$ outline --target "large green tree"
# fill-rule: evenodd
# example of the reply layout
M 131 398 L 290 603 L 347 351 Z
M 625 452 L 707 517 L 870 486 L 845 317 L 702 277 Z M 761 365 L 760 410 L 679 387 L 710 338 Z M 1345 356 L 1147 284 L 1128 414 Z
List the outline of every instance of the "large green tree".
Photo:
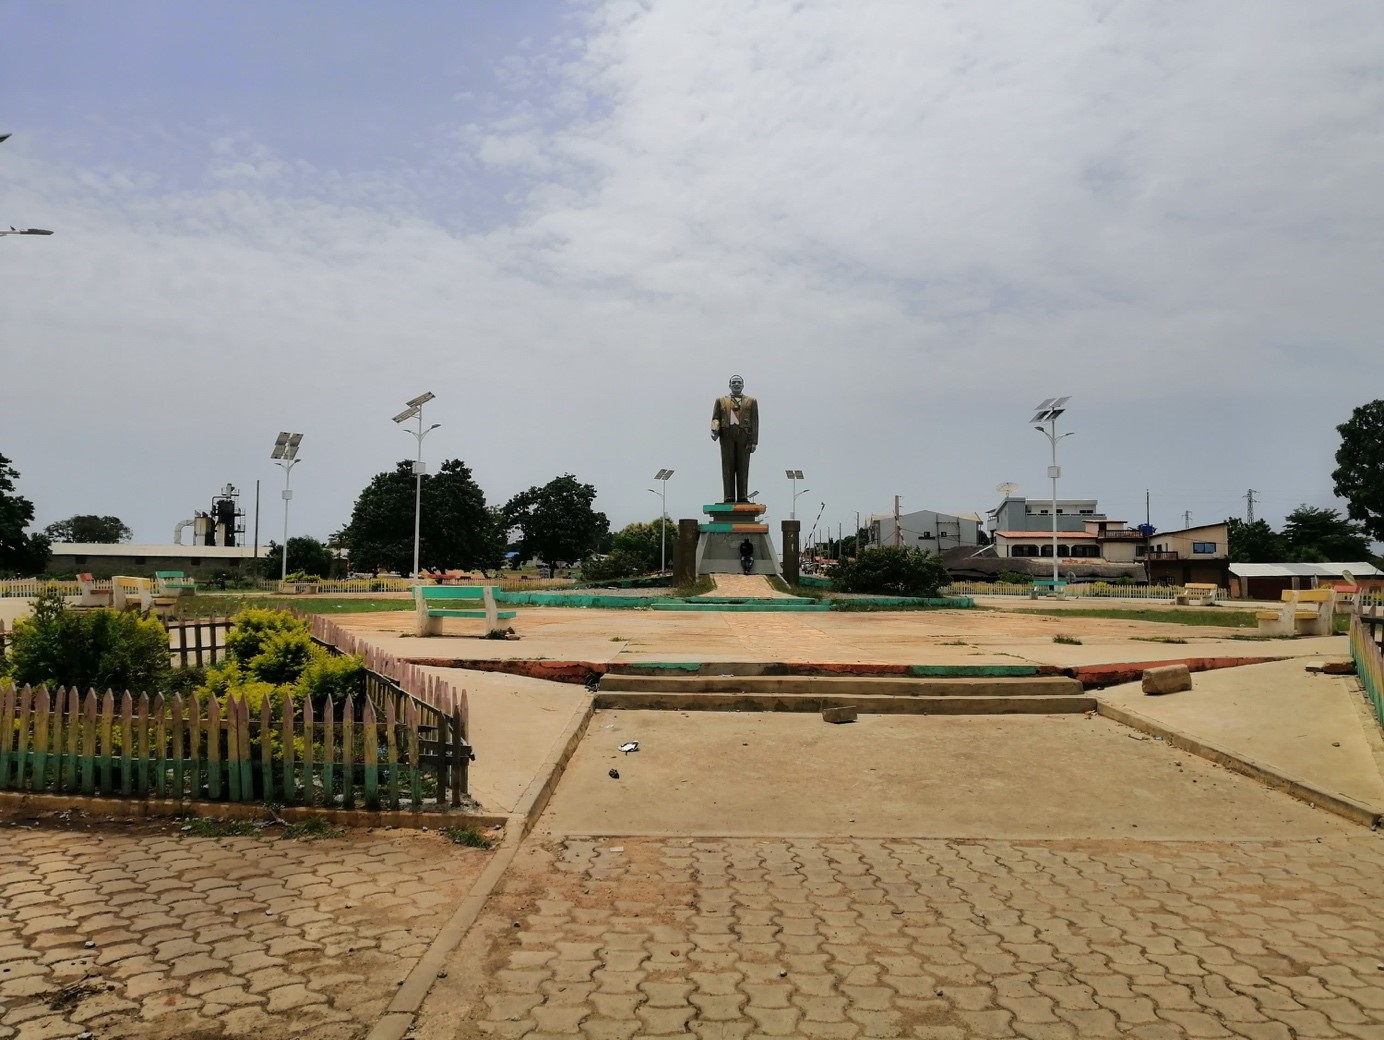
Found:
M 332 552 L 322 541 L 309 536 L 293 536 L 287 540 L 287 572 L 298 573 L 325 578 L 331 577 Z M 272 540 L 262 563 L 263 574 L 276 578 L 283 573 L 282 547 Z
M 625 553 L 638 567 L 639 572 L 657 571 L 666 562 L 670 567 L 677 537 L 677 527 L 674 522 L 660 517 L 646 523 L 638 522 L 628 525 L 611 536 L 611 553 Z
M 29 500 L 15 493 L 15 481 L 19 475 L 5 456 L 0 455 L 0 575 L 7 574 L 36 575 L 46 568 L 51 555 L 49 538 L 37 533 L 26 534 L 25 530 L 33 520 L 34 508 Z
M 110 544 L 130 541 L 133 535 L 131 529 L 117 517 L 82 514 L 49 525 L 44 530 L 44 534 L 54 541 L 62 542 Z
M 1281 563 L 1289 560 L 1289 549 L 1286 539 L 1274 530 L 1268 522 L 1262 519 L 1249 522 L 1236 517 L 1227 518 L 1228 534 L 1228 550 L 1231 563 Z
M 1335 495 L 1348 504 L 1347 517 L 1361 523 L 1366 534 L 1377 541 L 1384 541 L 1384 400 L 1378 399 L 1355 408 L 1349 421 L 1336 427 L 1341 436 L 1341 444 L 1335 456 L 1337 467 L 1332 474 Z
M 497 569 L 504 549 L 493 512 L 487 508 L 483 493 L 462 460 L 444 460 L 437 473 L 423 476 L 421 485 L 420 569 Z M 412 570 L 415 505 L 415 479 L 410 461 L 399 462 L 394 472 L 378 473 L 356 499 L 350 522 L 342 533 L 355 570 L 383 569 L 407 573 Z
M 592 485 L 580 483 L 572 474 L 565 474 L 540 487 L 535 486 L 513 497 L 504 507 L 505 528 L 519 530 L 520 554 L 526 558 L 537 558 L 549 564 L 580 561 L 601 549 L 610 538 L 608 517 L 592 507 L 597 492 Z
M 1371 556 L 1369 539 L 1362 527 L 1341 516 L 1338 510 L 1322 507 L 1313 507 L 1303 504 L 1287 515 L 1283 532 L 1292 559 L 1296 561 L 1337 562 L 1366 561 Z

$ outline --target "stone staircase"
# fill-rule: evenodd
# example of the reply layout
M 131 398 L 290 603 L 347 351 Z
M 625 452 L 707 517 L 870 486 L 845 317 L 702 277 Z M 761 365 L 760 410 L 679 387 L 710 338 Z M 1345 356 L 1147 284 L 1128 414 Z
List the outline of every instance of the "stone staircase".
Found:
M 597 708 L 653 710 L 772 711 L 818 712 L 829 707 L 854 706 L 861 714 L 920 714 L 959 715 L 1080 713 L 1097 709 L 1096 699 L 1086 694 L 1078 680 L 1062 676 L 963 676 L 959 677 L 837 676 L 738 674 L 649 674 L 609 673 L 602 677 L 594 700 Z

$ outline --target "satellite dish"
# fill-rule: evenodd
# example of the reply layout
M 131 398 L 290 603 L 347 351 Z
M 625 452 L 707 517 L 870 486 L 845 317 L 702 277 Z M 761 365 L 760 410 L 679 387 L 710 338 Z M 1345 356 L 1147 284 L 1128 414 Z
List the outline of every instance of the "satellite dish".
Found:
M 995 490 L 1003 495 L 1008 496 L 1012 494 L 1019 489 L 1019 485 L 1012 482 L 1004 482 L 997 485 Z

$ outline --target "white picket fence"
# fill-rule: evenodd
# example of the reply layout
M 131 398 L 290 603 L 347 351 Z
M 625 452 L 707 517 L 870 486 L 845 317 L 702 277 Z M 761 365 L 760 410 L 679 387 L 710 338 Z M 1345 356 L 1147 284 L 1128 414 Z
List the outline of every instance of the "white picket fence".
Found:
M 1173 602 L 1181 588 L 1169 586 L 1125 585 L 1096 582 L 1088 584 L 1069 583 L 1063 591 L 1068 599 L 1111 599 L 1162 602 Z M 975 582 L 961 582 L 944 587 L 942 594 L 949 596 L 1002 596 L 1024 598 L 1030 597 L 1033 587 L 1029 584 L 1018 584 Z M 1223 601 L 1229 597 L 1225 589 L 1217 589 L 1217 601 Z

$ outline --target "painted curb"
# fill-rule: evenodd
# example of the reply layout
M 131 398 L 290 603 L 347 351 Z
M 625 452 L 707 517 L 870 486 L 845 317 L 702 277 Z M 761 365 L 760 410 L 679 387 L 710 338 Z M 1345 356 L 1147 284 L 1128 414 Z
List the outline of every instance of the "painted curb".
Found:
M 402 1040 L 412 1027 L 423 1002 L 449 959 L 479 917 L 486 903 L 510 867 L 524 839 L 535 825 L 584 735 L 594 713 L 594 705 L 589 701 L 584 710 L 571 721 L 536 777 L 522 795 L 500 847 L 471 890 L 461 902 L 408 975 L 384 1013 L 366 1035 L 365 1040 Z
M 230 803 L 167 799 L 132 799 L 96 797 L 81 795 L 6 791 L 0 793 L 0 811 L 56 812 L 78 810 L 92 816 L 105 816 L 120 819 L 149 819 L 191 817 L 218 819 L 264 820 L 269 816 L 266 807 L 259 803 Z M 459 812 L 443 810 L 413 812 L 404 810 L 356 810 L 301 806 L 276 807 L 274 814 L 290 823 L 318 817 L 340 826 L 372 828 L 393 827 L 404 829 L 434 828 L 453 825 L 478 829 L 509 825 L 511 818 L 506 815 Z
M 1384 810 L 1339 794 L 1328 792 L 1307 782 L 1295 779 L 1271 767 L 1168 727 L 1145 716 L 1097 699 L 1099 715 L 1148 735 L 1160 737 L 1170 746 L 1186 751 L 1287 794 L 1316 808 L 1320 808 L 1358 824 L 1375 829 L 1384 823 Z

